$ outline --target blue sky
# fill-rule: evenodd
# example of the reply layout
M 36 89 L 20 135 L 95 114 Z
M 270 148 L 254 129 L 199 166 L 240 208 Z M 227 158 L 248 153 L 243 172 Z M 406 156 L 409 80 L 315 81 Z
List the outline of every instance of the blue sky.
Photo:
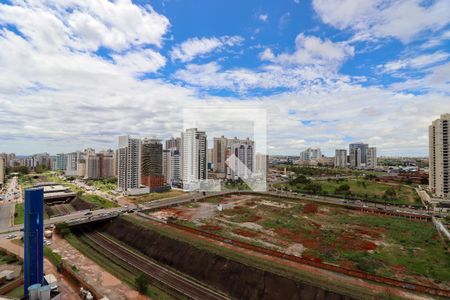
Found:
M 450 111 L 450 1 L 337 0 L 233 1 L 191 1 L 171 0 L 157 1 L 103 0 L 54 2 L 45 0 L 21 1 L 0 1 L 0 151 L 15 152 L 23 154 L 45 151 L 53 153 L 93 147 L 99 149 L 116 147 L 117 135 L 155 136 L 163 139 L 178 135 L 183 127 L 183 108 L 214 109 L 215 113 L 200 114 L 209 137 L 221 135 L 253 136 L 251 130 L 236 121 L 226 121 L 230 117 L 229 107 L 241 109 L 262 108 L 267 110 L 267 146 L 271 154 L 296 154 L 308 147 L 319 147 L 329 156 L 338 148 L 347 148 L 350 141 L 363 141 L 377 147 L 381 155 L 427 155 L 427 126 L 440 115 Z

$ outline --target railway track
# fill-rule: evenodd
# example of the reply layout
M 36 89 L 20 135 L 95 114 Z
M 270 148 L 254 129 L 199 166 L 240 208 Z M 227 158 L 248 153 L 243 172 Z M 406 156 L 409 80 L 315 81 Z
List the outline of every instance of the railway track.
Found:
M 116 242 L 95 231 L 90 233 L 84 233 L 88 238 L 108 253 L 116 257 L 165 285 L 191 299 L 200 300 L 229 300 L 230 298 L 181 275 L 157 264 L 141 256 L 130 251 L 130 250 Z

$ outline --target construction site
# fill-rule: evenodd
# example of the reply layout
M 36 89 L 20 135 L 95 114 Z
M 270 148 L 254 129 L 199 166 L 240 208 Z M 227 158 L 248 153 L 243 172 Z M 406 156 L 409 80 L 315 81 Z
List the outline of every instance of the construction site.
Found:
M 176 206 L 129 215 L 95 226 L 80 226 L 73 229 L 69 242 L 88 257 L 117 274 L 122 274 L 121 279 L 132 277 L 142 272 L 151 277 L 154 288 L 165 295 L 157 298 L 240 299 L 300 299 L 304 296 L 320 299 L 361 299 L 391 296 L 407 299 L 431 299 L 450 296 L 450 261 L 446 244 L 441 238 L 428 217 L 397 214 L 392 215 L 378 214 L 374 211 L 360 210 L 268 195 L 235 193 L 230 195 L 210 197 L 198 202 L 191 202 Z M 107 256 L 108 264 L 102 263 Z

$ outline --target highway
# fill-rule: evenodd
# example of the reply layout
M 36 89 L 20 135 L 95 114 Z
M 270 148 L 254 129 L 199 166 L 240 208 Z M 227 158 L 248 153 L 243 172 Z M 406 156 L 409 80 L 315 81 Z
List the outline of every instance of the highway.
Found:
M 0 195 L 2 197 L 2 201 L 0 201 L 0 228 L 8 227 L 13 225 L 14 219 L 15 206 L 16 202 L 21 202 L 21 196 L 18 182 L 18 178 L 15 176 L 8 181 L 7 186 L 4 193 Z

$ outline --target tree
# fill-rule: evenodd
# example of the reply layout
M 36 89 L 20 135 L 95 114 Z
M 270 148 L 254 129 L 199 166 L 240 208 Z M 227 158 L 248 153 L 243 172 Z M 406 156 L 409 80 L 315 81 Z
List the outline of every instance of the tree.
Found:
M 137 289 L 141 294 L 145 294 L 147 291 L 147 287 L 149 283 L 149 279 L 147 275 L 141 272 L 135 279 L 135 284 Z
M 305 186 L 305 190 L 313 194 L 320 194 L 322 190 L 322 186 L 320 184 L 314 183 L 309 183 Z
M 311 180 L 307 178 L 307 177 L 303 175 L 299 175 L 298 177 L 290 181 L 290 184 L 308 184 L 312 181 Z
M 70 233 L 71 232 L 69 227 L 67 223 L 60 223 L 56 225 L 56 230 L 60 236 L 64 237 Z
M 350 186 L 347 184 L 342 184 L 336 188 L 336 193 L 345 194 L 349 194 L 350 192 Z
M 386 199 L 391 199 L 395 198 L 397 194 L 395 188 L 391 187 L 389 187 L 384 193 L 383 197 Z
M 43 173 L 47 171 L 48 169 L 46 165 L 42 164 L 38 164 L 36 167 L 35 171 L 37 172 L 35 173 Z

